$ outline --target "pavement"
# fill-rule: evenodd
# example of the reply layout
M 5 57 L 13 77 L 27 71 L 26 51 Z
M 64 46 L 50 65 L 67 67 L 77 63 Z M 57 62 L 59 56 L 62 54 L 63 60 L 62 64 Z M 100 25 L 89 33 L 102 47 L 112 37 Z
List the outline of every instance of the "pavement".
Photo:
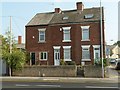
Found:
M 107 74 L 107 77 L 112 78 L 119 78 L 120 75 L 119 74 L 117 70 L 115 70 L 115 66 L 113 65 L 111 65 L 107 67 L 107 72 L 106 70 Z
M 116 78 L 85 78 L 71 77 L 0 77 L 1 80 L 4 81 L 19 81 L 30 82 L 28 81 L 32 82 L 30 81 L 35 82 L 33 81 L 38 82 L 62 82 L 77 83 L 118 83 L 118 78 L 114 77 Z

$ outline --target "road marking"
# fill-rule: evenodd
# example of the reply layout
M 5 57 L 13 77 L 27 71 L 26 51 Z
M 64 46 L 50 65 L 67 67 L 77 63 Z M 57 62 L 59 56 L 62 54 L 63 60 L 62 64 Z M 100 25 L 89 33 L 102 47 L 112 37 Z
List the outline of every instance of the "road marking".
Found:
M 59 85 L 34 85 L 36 86 L 47 87 L 62 87 Z
M 119 88 L 117 87 L 108 87 L 96 86 L 84 86 L 87 88 Z
M 16 84 L 16 86 L 22 86 L 20 87 L 25 86 L 29 86 L 31 85 L 21 84 Z

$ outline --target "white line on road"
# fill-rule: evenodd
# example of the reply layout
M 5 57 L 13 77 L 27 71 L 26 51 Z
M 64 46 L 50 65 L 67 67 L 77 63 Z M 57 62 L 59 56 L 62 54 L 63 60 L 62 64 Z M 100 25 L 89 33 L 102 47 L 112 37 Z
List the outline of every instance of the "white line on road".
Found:
M 29 86 L 31 85 L 21 84 L 17 84 L 14 86 L 22 86 L 20 87 L 25 86 Z
M 87 88 L 119 88 L 117 87 L 108 87 L 96 86 L 84 86 Z
M 62 87 L 59 85 L 34 85 L 36 86 L 47 87 Z

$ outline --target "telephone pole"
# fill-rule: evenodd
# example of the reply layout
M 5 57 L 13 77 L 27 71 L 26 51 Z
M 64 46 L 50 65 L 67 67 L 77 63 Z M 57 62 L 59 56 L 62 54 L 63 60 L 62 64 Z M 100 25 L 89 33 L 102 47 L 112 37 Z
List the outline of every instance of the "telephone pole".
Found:
M 10 16 L 10 47 L 9 45 L 10 49 L 10 55 L 12 52 L 12 16 Z M 11 66 L 9 66 L 9 73 L 11 77 L 11 72 L 12 74 L 11 70 Z
M 12 27 L 11 23 L 12 21 L 12 17 L 10 15 L 10 53 L 12 53 Z
M 101 37 L 101 53 L 102 65 L 102 76 L 104 79 L 104 66 L 103 63 L 104 65 L 103 60 L 103 32 L 102 19 L 103 18 L 102 15 L 102 11 L 101 0 L 100 1 L 100 25 Z

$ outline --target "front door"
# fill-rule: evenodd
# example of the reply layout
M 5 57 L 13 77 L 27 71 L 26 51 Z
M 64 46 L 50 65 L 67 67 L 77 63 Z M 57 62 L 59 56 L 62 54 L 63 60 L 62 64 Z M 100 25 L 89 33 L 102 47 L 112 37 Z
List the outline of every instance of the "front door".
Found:
M 55 66 L 60 65 L 60 49 L 54 49 L 54 65 L 57 65 Z
M 34 65 L 35 65 L 35 53 L 31 53 L 31 64 Z

